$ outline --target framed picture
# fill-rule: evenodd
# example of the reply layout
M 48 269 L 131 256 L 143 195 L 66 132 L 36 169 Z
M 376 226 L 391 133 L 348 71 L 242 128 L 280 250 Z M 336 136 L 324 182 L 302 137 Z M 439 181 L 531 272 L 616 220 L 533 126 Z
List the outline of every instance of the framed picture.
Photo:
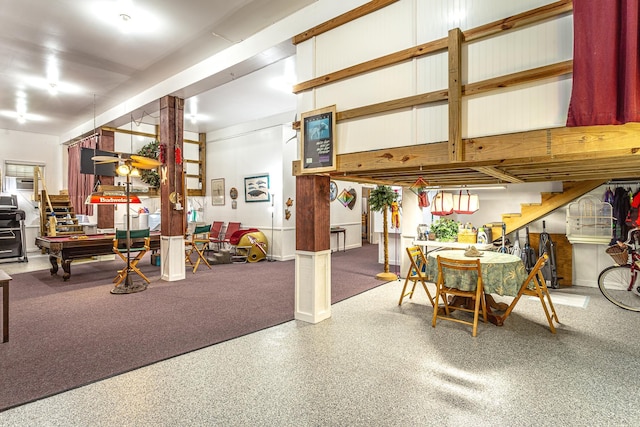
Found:
M 307 112 L 301 114 L 301 143 L 302 163 L 302 173 L 313 173 L 336 170 L 335 130 L 336 126 L 336 105 L 327 107 Z
M 249 177 L 245 177 L 244 181 L 245 185 L 245 202 L 270 202 L 269 185 L 269 174 L 264 174 L 262 175 L 253 176 Z
M 217 206 L 221 206 L 225 205 L 225 191 L 224 178 L 220 178 L 216 179 L 211 179 L 211 189 L 212 205 Z

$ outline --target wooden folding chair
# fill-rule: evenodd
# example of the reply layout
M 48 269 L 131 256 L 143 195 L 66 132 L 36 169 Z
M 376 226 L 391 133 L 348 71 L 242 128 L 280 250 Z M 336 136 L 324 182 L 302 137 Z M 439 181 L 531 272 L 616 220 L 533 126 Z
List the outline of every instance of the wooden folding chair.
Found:
M 450 259 L 437 255 L 438 274 L 435 301 L 443 300 L 443 306 L 434 306 L 432 325 L 435 329 L 437 319 L 446 320 L 471 325 L 473 338 L 477 335 L 477 329 L 479 314 L 482 310 L 484 323 L 487 323 L 487 311 L 482 278 L 480 260 L 476 258 L 467 260 Z M 457 310 L 474 313 L 473 321 L 468 321 L 451 315 L 453 310 Z M 473 309 L 466 304 L 454 305 L 456 300 L 462 298 L 473 301 Z M 449 296 L 454 297 L 452 301 L 447 300 Z
M 535 296 L 540 300 L 548 322 L 551 333 L 557 333 L 553 324 L 553 320 L 560 323 L 551 299 L 542 270 L 548 259 L 547 253 L 543 253 L 523 283 L 518 293 L 507 309 L 502 317 L 504 321 L 510 314 L 522 295 Z M 545 297 L 547 301 L 545 304 Z
M 210 233 L 211 225 L 205 225 L 203 226 L 196 226 L 191 236 L 191 239 L 185 242 L 185 262 L 193 266 L 193 272 L 195 273 L 201 261 L 203 261 L 211 270 L 211 267 L 204 255 L 204 251 L 207 250 L 210 242 Z M 191 256 L 194 252 L 198 255 L 195 263 L 191 260 Z
M 428 281 L 426 276 L 424 275 L 427 263 L 427 261 L 420 246 L 414 246 L 406 248 L 407 253 L 411 262 L 411 266 L 407 274 L 401 294 L 398 305 L 401 305 L 404 297 L 408 296 L 411 300 L 417 284 L 420 281 L 433 307 L 435 305 L 435 301 L 428 288 L 426 282 Z M 409 282 L 413 282 L 413 286 L 409 292 L 406 291 Z
M 129 262 L 130 269 L 144 279 L 148 284 L 150 281 L 139 269 L 137 265 L 142 258 L 150 248 L 150 233 L 148 228 L 141 230 L 129 230 L 129 241 L 127 241 L 127 230 L 116 230 L 115 236 L 113 242 L 113 252 L 121 258 L 125 263 Z M 126 277 L 127 271 L 126 265 L 124 269 L 119 270 L 117 275 L 113 281 L 117 287 Z M 131 254 L 135 254 L 135 258 L 131 258 Z

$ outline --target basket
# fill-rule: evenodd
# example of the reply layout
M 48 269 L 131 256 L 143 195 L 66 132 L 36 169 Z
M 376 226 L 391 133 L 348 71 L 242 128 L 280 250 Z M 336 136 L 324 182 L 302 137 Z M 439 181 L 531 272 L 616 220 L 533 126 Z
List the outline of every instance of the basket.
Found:
M 621 265 L 626 265 L 628 262 L 628 252 L 627 247 L 621 247 L 618 245 L 613 245 L 608 247 L 605 252 L 611 256 L 616 264 Z

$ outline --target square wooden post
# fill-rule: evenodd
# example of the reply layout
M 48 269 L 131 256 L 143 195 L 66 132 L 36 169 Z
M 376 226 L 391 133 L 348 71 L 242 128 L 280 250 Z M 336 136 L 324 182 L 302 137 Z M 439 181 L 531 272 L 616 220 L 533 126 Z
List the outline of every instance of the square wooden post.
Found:
M 296 220 L 295 297 L 295 318 L 311 323 L 316 323 L 331 317 L 331 270 L 329 188 L 330 180 L 329 176 L 313 175 L 297 176 L 296 183 Z
M 186 279 L 184 245 L 186 192 L 184 188 L 182 153 L 183 153 L 184 100 L 173 96 L 166 96 L 160 99 L 160 123 L 159 142 L 165 146 L 166 152 L 165 164 L 161 165 L 166 173 L 166 181 L 160 183 L 161 205 L 161 262 L 162 280 L 173 281 Z

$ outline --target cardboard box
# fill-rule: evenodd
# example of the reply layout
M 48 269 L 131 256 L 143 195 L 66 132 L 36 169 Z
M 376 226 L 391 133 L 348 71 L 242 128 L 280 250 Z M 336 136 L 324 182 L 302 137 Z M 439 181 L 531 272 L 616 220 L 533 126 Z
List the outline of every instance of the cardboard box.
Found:
M 457 240 L 459 243 L 463 243 L 476 244 L 477 242 L 477 234 L 478 233 L 469 231 L 470 232 L 466 232 L 458 233 L 458 237 Z

